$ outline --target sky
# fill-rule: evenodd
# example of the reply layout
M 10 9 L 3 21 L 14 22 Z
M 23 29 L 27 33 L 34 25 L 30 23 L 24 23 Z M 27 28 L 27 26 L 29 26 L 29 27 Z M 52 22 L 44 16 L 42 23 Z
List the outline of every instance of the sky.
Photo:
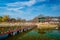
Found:
M 39 15 L 42 14 L 46 16 L 60 16 L 60 0 L 0 0 L 0 16 L 8 15 L 12 18 L 20 18 L 28 20 L 30 20 Z

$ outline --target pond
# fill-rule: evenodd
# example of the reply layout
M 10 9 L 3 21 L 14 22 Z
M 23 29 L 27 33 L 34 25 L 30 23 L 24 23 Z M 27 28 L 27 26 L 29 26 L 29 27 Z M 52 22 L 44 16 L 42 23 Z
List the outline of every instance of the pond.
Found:
M 28 31 L 20 33 L 17 35 L 7 38 L 6 40 L 60 40 L 60 30 L 45 30 L 42 32 L 41 32 L 37 29 L 35 27 L 35 29 Z

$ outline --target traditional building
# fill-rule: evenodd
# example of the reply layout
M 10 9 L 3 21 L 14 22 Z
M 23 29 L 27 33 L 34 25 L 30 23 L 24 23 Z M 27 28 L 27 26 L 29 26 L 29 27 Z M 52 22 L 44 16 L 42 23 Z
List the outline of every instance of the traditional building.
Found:
M 56 17 L 44 16 L 39 16 L 35 18 L 34 17 L 33 22 L 43 22 L 54 23 L 59 23 L 60 19 L 59 21 L 60 17 Z

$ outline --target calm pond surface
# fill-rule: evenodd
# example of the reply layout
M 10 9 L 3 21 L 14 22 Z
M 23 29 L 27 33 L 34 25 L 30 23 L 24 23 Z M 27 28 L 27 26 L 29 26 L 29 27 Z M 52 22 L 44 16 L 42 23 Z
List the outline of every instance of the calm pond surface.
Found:
M 35 29 L 29 31 L 23 32 L 11 37 L 10 37 L 5 40 L 60 40 L 60 30 L 47 30 L 49 31 L 45 30 L 43 31 L 45 32 L 42 32 L 38 31 L 35 27 Z

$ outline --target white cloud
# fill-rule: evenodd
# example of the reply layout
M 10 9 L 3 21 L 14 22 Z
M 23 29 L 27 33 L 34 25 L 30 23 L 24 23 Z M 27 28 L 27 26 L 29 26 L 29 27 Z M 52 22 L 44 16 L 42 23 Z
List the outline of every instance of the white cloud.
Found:
M 7 10 L 12 11 L 18 12 L 23 11 L 18 9 L 22 9 L 26 6 L 30 7 L 36 3 L 36 0 L 31 0 L 29 1 L 21 2 L 9 3 L 7 5 Z M 12 8 L 15 7 L 17 8 Z M 10 8 L 9 9 L 9 7 L 10 7 Z
M 12 10 L 17 12 L 21 11 L 18 9 L 22 9 L 26 6 L 30 7 L 36 3 L 39 2 L 43 2 L 47 0 L 31 0 L 29 1 L 21 2 L 9 3 L 8 2 L 7 7 L 17 7 L 15 8 L 6 8 L 11 11 Z M 40 8 L 41 8 L 41 7 L 40 6 Z
M 18 11 L 18 10 L 23 8 L 24 7 L 21 7 L 17 8 L 7 8 L 7 10 L 11 10 Z
M 49 0 L 31 0 L 29 1 L 21 2 L 9 3 L 8 2 L 7 6 L 28 6 L 29 7 L 33 5 L 37 2 L 42 2 L 47 1 Z
M 24 2 L 23 5 L 31 6 L 35 4 L 36 2 L 36 0 L 31 0 L 28 2 Z
M 9 3 L 5 5 L 7 5 L 6 10 L 11 11 L 13 11 L 17 13 L 26 13 L 23 11 L 18 9 L 22 9 L 26 6 L 30 7 L 34 5 L 34 4 L 38 2 L 43 2 L 47 0 L 31 0 L 29 1 L 21 2 Z M 32 9 L 28 8 L 27 10 L 27 14 L 28 12 L 30 15 L 31 11 L 35 10 L 42 9 L 44 6 L 45 8 L 45 5 L 41 5 L 43 6 L 39 6 L 37 9 L 33 8 Z M 14 8 L 15 7 L 17 8 Z
M 36 0 L 29 0 L 31 1 L 23 2 L 18 2 L 12 3 L 8 3 L 7 6 L 31 6 L 36 3 Z

